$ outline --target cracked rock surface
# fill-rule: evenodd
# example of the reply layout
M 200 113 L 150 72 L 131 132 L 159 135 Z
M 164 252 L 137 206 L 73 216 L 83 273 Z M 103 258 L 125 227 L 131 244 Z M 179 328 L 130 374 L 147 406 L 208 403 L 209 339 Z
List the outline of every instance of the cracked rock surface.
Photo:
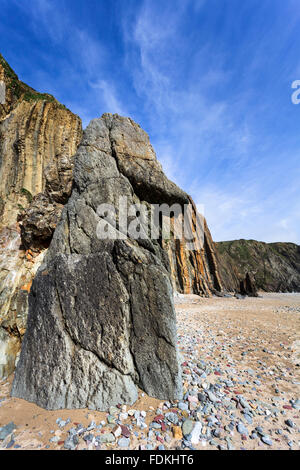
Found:
M 178 399 L 182 396 L 181 372 L 178 360 L 176 322 L 169 271 L 168 258 L 160 243 L 147 237 L 137 240 L 132 238 L 103 240 L 97 237 L 97 229 L 102 221 L 96 210 L 101 203 L 113 204 L 117 211 L 117 225 L 109 228 L 121 234 L 118 205 L 120 196 L 126 196 L 128 205 L 139 203 L 176 202 L 183 204 L 188 202 L 188 196 L 165 176 L 145 132 L 131 119 L 105 113 L 102 118 L 93 120 L 87 128 L 75 159 L 74 185 L 71 197 L 64 209 L 45 259 L 36 276 L 29 297 L 29 315 L 27 328 L 12 388 L 12 395 L 33 402 L 47 409 L 72 408 L 85 408 L 104 410 L 113 404 L 124 403 L 132 404 L 136 401 L 139 387 L 151 396 L 162 399 Z M 143 225 L 140 230 L 147 231 Z

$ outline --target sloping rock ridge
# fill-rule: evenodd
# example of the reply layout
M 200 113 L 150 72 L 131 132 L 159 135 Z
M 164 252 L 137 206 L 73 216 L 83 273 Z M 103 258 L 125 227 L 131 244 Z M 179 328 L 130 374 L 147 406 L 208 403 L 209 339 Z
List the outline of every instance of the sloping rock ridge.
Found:
M 244 240 L 240 240 L 221 242 L 216 243 L 218 255 L 220 273 L 224 287 L 227 291 L 234 291 L 238 292 L 240 289 L 240 283 L 248 273 L 255 281 L 256 288 L 266 292 L 300 292 L 300 246 L 292 243 L 266 243 L 253 240 Z
M 125 237 L 121 223 L 122 213 L 118 211 L 120 197 L 126 197 L 128 214 L 133 204 L 158 202 L 188 204 L 188 196 L 165 176 L 145 132 L 129 118 L 106 114 L 102 118 L 93 120 L 86 129 L 75 159 L 74 186 L 71 197 L 63 210 L 62 215 L 43 263 L 36 276 L 29 297 L 29 315 L 27 328 L 13 384 L 12 395 L 34 402 L 47 409 L 87 407 L 105 411 L 111 404 L 136 402 L 138 386 L 151 396 L 163 399 L 179 399 L 182 395 L 181 369 L 178 360 L 176 322 L 168 258 L 159 240 L 149 239 L 146 224 L 141 223 L 142 238 Z M 108 222 L 99 212 L 99 205 L 106 203 L 116 208 L 118 222 L 109 224 L 111 234 L 107 239 L 99 238 L 99 228 Z
M 71 192 L 72 180 L 73 158 L 82 136 L 81 120 L 62 105 L 51 95 L 39 93 L 19 80 L 15 73 L 0 54 L 0 81 L 5 83 L 5 103 L 0 105 L 0 378 L 8 376 L 14 369 L 16 359 L 19 353 L 22 338 L 25 333 L 28 307 L 28 293 L 34 276 L 43 258 L 46 249 L 50 241 L 56 224 L 60 217 L 61 211 Z

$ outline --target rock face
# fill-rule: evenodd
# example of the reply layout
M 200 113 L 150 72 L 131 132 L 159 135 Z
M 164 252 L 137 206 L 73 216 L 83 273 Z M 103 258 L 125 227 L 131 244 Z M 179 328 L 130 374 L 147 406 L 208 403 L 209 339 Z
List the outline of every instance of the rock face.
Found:
M 82 135 L 80 119 L 55 100 L 51 95 L 41 94 L 19 81 L 17 77 L 0 55 L 0 73 L 5 76 L 6 88 L 6 104 L 0 106 L 0 197 L 2 201 L 2 210 L 0 226 L 7 226 L 16 220 L 22 206 L 26 209 L 35 194 L 46 192 L 54 201 L 65 204 L 71 192 L 72 180 L 73 158 Z
M 37 92 L 19 80 L 17 76 L 0 54 L 0 81 L 4 81 L 6 90 L 5 103 L 0 105 L 0 379 L 7 376 L 14 370 L 16 358 L 20 350 L 21 340 L 25 332 L 27 316 L 27 298 L 32 280 L 42 260 L 46 248 L 49 244 L 56 223 L 60 216 L 62 207 L 71 193 L 73 158 L 82 135 L 81 120 L 68 110 L 50 95 Z
M 33 199 L 28 209 L 24 209 L 18 218 L 20 224 L 22 241 L 25 248 L 35 248 L 39 249 L 43 247 L 47 248 L 52 238 L 54 231 L 61 216 L 63 205 L 54 201 L 48 194 L 38 193 Z
M 240 291 L 240 282 L 243 281 L 248 273 L 254 281 L 257 289 L 268 292 L 300 292 L 300 246 L 292 243 L 265 243 L 252 240 L 236 240 L 234 241 L 222 242 L 216 243 L 217 248 L 220 273 L 224 287 L 227 291 Z
M 245 295 L 251 297 L 258 297 L 257 290 L 255 283 L 253 279 L 249 274 L 247 271 L 245 279 L 240 281 L 240 291 L 241 295 Z
M 192 210 L 188 214 L 188 225 L 195 238 L 194 249 L 189 249 L 185 240 L 174 239 L 163 241 L 163 247 L 167 253 L 169 259 L 173 286 L 175 291 L 186 294 L 195 294 L 208 297 L 223 290 L 222 283 L 218 270 L 218 262 L 215 245 L 213 241 L 205 219 L 198 212 L 193 201 L 189 196 L 189 202 Z M 196 230 L 196 220 L 198 217 L 200 230 Z
M 176 399 L 181 397 L 181 374 L 178 358 L 175 314 L 173 304 L 173 293 L 168 270 L 168 258 L 159 240 L 149 239 L 146 224 L 142 221 L 140 227 L 143 237 L 136 239 L 132 236 L 125 237 L 122 223 L 123 211 L 118 212 L 120 197 L 127 197 L 128 219 L 131 223 L 130 207 L 143 201 L 148 208 L 150 203 L 188 203 L 188 196 L 173 183 L 166 178 L 144 131 L 129 118 L 106 114 L 102 118 L 93 120 L 86 130 L 75 159 L 74 186 L 71 197 L 65 207 L 44 261 L 33 283 L 29 298 L 29 313 L 28 324 L 13 384 L 12 395 L 34 402 L 47 409 L 89 407 L 93 409 L 104 410 L 117 403 L 133 403 L 137 397 L 137 387 L 141 388 L 151 396 L 163 399 Z M 99 205 L 106 203 L 116 208 L 117 223 L 108 222 L 99 211 Z M 111 231 L 110 239 L 99 239 L 99 230 L 105 226 Z

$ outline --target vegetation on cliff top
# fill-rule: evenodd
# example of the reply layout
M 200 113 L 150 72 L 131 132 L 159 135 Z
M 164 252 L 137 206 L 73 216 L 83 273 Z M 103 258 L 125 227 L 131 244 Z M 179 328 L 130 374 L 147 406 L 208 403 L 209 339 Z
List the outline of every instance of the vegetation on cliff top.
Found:
M 12 94 L 17 101 L 21 98 L 26 101 L 42 101 L 54 103 L 61 109 L 67 109 L 66 106 L 60 103 L 51 95 L 47 93 L 42 93 L 38 92 L 26 84 L 19 80 L 17 75 L 6 61 L 0 53 L 0 63 L 4 69 L 5 75 L 7 79 L 7 86 L 12 92 Z

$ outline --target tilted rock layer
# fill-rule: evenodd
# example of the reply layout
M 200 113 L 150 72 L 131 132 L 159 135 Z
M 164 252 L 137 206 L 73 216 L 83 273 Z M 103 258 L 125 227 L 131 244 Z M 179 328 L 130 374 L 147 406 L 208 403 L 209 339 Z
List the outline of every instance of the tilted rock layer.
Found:
M 28 307 L 27 299 L 32 280 L 42 260 L 45 250 L 48 245 L 64 204 L 71 193 L 73 158 L 82 136 L 81 120 L 54 99 L 51 95 L 39 93 L 20 81 L 15 73 L 0 54 L 0 80 L 5 82 L 6 100 L 4 104 L 0 104 L 0 379 L 8 375 L 14 370 L 16 358 L 19 352 L 22 338 L 25 333 Z
M 167 253 L 170 263 L 171 277 L 174 289 L 179 293 L 190 294 L 195 294 L 208 297 L 223 290 L 222 281 L 218 269 L 218 260 L 216 254 L 216 249 L 206 222 L 203 216 L 197 212 L 197 208 L 191 198 L 188 197 L 191 210 L 188 214 L 188 224 L 190 232 L 194 237 L 193 248 L 192 250 L 185 239 L 176 239 L 173 236 L 169 241 L 163 240 L 162 246 Z
M 141 388 L 151 396 L 163 399 L 181 398 L 181 373 L 178 359 L 175 312 L 173 305 L 173 293 L 168 270 L 168 259 L 159 241 L 146 237 L 142 239 L 124 238 L 120 226 L 120 213 L 115 227 L 109 226 L 117 238 L 99 239 L 97 230 L 105 221 L 98 213 L 99 204 L 110 204 L 118 210 L 119 198 L 126 196 L 128 207 L 143 201 L 147 204 L 154 202 L 188 202 L 188 196 L 173 183 L 166 178 L 151 146 L 147 135 L 138 125 L 128 118 L 105 114 L 102 118 L 93 120 L 86 130 L 75 159 L 74 186 L 71 197 L 65 207 L 44 261 L 33 283 L 29 298 L 29 315 L 27 328 L 13 384 L 12 395 L 34 402 L 47 409 L 88 407 L 93 409 L 104 410 L 116 403 L 133 403 L 137 398 L 137 387 Z M 142 225 L 142 232 L 147 233 L 147 227 Z
M 240 283 L 245 277 L 248 272 L 255 281 L 256 288 L 268 292 L 300 292 L 300 246 L 292 243 L 266 243 L 253 240 L 241 240 L 229 241 L 216 243 L 221 277 L 225 289 L 229 291 L 240 291 Z

